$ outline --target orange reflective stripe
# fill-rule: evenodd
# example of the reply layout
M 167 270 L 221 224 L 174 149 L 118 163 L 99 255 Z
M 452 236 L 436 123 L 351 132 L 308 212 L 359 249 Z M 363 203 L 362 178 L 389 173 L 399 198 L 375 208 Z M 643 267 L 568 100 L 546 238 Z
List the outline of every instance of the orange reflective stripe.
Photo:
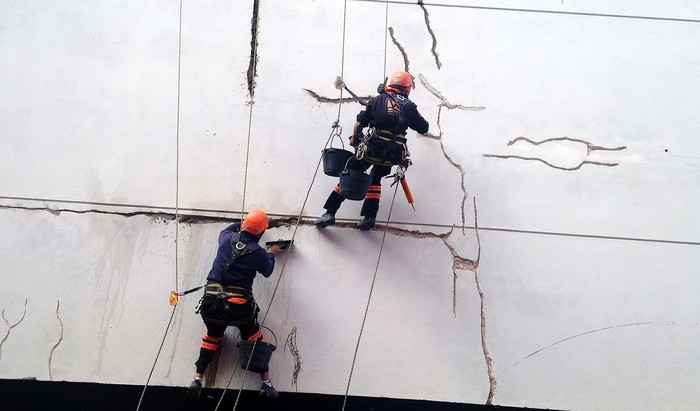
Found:
M 337 193 L 340 193 L 340 188 L 338 184 L 334 187 L 333 191 Z
M 201 340 L 217 344 L 221 342 L 223 338 L 224 337 L 215 337 L 209 336 L 206 332 Z
M 381 197 L 381 195 L 380 194 L 376 194 L 368 193 L 367 195 L 366 193 L 365 199 L 380 199 Z
M 248 339 L 248 341 L 260 340 L 260 342 L 263 342 L 264 340 L 263 336 L 261 332 L 262 331 L 257 331 L 255 334 L 251 335 Z
M 215 351 L 218 349 L 219 345 L 217 344 L 213 344 L 203 341 L 200 347 L 206 350 Z
M 381 191 L 381 185 L 370 185 L 369 188 L 370 191 Z
M 248 300 L 245 298 L 232 297 L 227 299 L 227 301 L 228 301 L 235 304 L 245 304 Z

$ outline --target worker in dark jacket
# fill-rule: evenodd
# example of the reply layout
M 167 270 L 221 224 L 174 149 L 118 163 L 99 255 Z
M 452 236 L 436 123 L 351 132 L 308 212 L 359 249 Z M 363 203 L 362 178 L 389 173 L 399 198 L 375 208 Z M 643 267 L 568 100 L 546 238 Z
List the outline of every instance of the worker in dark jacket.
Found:
M 252 210 L 246 216 L 242 223 L 235 223 L 227 227 L 220 233 L 218 241 L 218 250 L 211 269 L 207 277 L 207 285 L 198 309 L 201 314 L 207 329 L 203 337 L 199 357 L 195 364 L 196 370 L 195 376 L 187 392 L 188 396 L 195 398 L 199 397 L 202 386 L 204 373 L 222 341 L 226 328 L 231 325 L 235 326 L 240 330 L 241 341 L 239 345 L 241 356 L 241 367 L 260 373 L 262 382 L 260 396 L 277 398 L 278 394 L 271 382 L 267 365 L 275 345 L 265 343 L 257 319 L 258 307 L 253 297 L 252 286 L 257 272 L 268 278 L 272 274 L 275 264 L 275 256 L 281 249 L 279 244 L 272 245 L 266 251 L 257 244 L 268 225 L 268 216 L 261 210 Z
M 392 165 L 407 165 L 406 130 L 410 128 L 421 134 L 426 133 L 430 126 L 418 111 L 416 104 L 409 100 L 408 96 L 413 85 L 413 79 L 407 71 L 398 71 L 392 75 L 383 92 L 369 100 L 365 109 L 358 113 L 350 145 L 358 147 L 356 156 L 349 161 L 348 169 L 365 171 L 371 167 L 372 180 L 361 210 L 362 219 L 357 226 L 360 230 L 367 231 L 374 227 L 381 197 L 381 179 L 390 174 Z M 326 212 L 314 222 L 317 227 L 325 227 L 335 223 L 335 214 L 345 199 L 340 193 L 340 188 L 337 184 L 324 205 Z M 364 127 L 370 127 L 370 132 L 363 136 Z

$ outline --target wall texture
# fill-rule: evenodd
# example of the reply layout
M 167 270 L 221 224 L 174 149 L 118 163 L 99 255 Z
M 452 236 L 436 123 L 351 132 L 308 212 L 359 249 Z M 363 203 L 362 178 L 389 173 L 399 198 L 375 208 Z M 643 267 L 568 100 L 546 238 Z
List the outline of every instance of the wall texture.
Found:
M 280 258 L 274 276 L 254 283 L 263 318 L 278 340 L 270 371 L 280 391 L 359 395 L 581 410 L 624 409 L 692 410 L 700 401 L 699 250 L 700 144 L 698 139 L 700 6 L 692 1 L 474 1 L 409 2 L 359 1 L 120 1 L 51 3 L 29 0 L 2 3 L 0 17 L 0 114 L 0 262 L 0 377 L 144 385 L 155 361 L 151 385 L 186 386 L 192 375 L 203 325 L 193 311 L 199 295 L 184 296 L 174 310 L 167 303 L 169 291 L 201 285 L 212 262 L 218 232 L 247 209 L 264 208 L 275 220 L 264 240 L 294 237 L 294 247 Z M 337 75 L 360 97 L 372 96 L 383 76 L 407 68 L 417 79 L 411 97 L 431 125 L 428 135 L 408 134 L 414 164 L 407 173 L 417 208 L 415 212 L 386 180 L 377 229 L 367 233 L 355 229 L 361 202 L 345 202 L 336 226 L 320 230 L 311 225 L 336 181 L 318 169 L 321 152 L 338 118 L 346 140 L 360 106 L 350 94 L 333 86 Z M 224 387 L 236 365 L 234 329 L 207 375 L 207 386 Z M 241 387 L 243 374 L 237 371 L 230 387 Z

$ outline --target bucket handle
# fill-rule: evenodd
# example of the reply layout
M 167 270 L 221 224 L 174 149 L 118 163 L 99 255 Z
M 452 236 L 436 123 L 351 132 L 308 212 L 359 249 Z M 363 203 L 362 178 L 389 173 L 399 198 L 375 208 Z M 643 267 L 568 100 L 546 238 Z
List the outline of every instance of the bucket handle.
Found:
M 333 149 L 333 141 L 336 137 L 341 140 L 342 149 L 345 150 L 344 142 L 343 141 L 341 136 L 342 132 L 342 127 L 338 125 L 338 124 L 337 120 L 332 126 L 331 137 L 330 135 L 329 139 L 324 147 L 324 149 L 328 148 Z

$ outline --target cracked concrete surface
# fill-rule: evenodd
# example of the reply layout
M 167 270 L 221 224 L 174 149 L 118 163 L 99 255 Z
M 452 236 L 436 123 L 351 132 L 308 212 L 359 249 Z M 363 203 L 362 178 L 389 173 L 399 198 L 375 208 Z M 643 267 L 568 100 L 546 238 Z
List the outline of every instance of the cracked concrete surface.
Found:
M 64 338 L 64 328 L 62 320 L 59 313 L 60 305 L 60 301 L 57 301 L 56 312 L 56 316 L 59 322 L 60 328 L 61 329 L 59 338 L 57 342 L 53 346 L 50 351 L 48 360 L 49 380 L 53 382 L 52 366 L 52 362 L 54 353 L 57 347 L 60 345 Z
M 334 103 L 332 104 L 355 102 L 362 103 L 367 101 L 374 96 L 347 97 L 340 99 L 342 98 L 331 98 L 319 95 L 319 94 L 309 89 L 302 89 L 305 91 L 315 99 L 319 102 L 324 103 Z
M 257 71 L 258 55 L 257 51 L 258 43 L 258 34 L 259 12 L 259 0 L 254 0 L 253 5 L 253 14 L 251 20 L 251 43 L 250 41 L 251 48 L 249 66 L 247 72 L 247 77 L 248 89 L 251 100 L 252 101 L 254 97 L 255 79 L 257 76 Z
M 1 313 L 2 318 L 7 326 L 8 328 L 4 337 L 0 342 L 0 360 L 2 357 L 2 348 L 4 344 L 7 340 L 12 330 L 23 321 L 26 315 L 26 311 L 28 299 L 25 299 L 23 311 L 21 316 L 19 320 L 15 323 L 11 325 L 8 320 L 5 316 L 5 310 L 3 309 Z
M 620 151 L 625 150 L 627 146 L 612 147 L 610 148 L 596 145 L 585 140 L 563 136 L 564 137 L 555 137 L 537 141 L 521 136 L 519 136 L 507 143 L 507 146 L 512 146 L 521 141 L 528 143 L 534 146 L 539 146 L 546 143 L 571 142 L 586 145 L 586 157 L 590 156 L 593 151 Z M 572 166 L 557 165 L 540 157 L 531 157 L 519 155 L 485 154 L 482 154 L 483 157 L 505 159 L 516 159 L 530 161 L 538 161 L 552 168 L 567 171 L 574 171 L 578 170 L 584 165 L 594 165 L 612 167 L 619 165 L 619 163 L 613 162 L 607 162 L 588 160 L 583 160 Z
M 298 393 L 298 376 L 302 370 L 301 363 L 301 356 L 296 342 L 297 332 L 297 328 L 295 325 L 287 337 L 285 344 L 285 354 L 288 347 L 294 361 L 294 367 L 292 375 L 292 385 Z
M 419 74 L 419 78 L 424 87 L 440 100 L 438 107 L 438 114 L 436 123 L 438 127 L 438 135 L 428 133 L 418 136 L 435 139 L 440 143 L 441 151 L 448 162 L 460 172 L 461 178 L 461 187 L 463 195 L 461 205 L 461 209 L 462 232 L 465 233 L 466 218 L 464 209 L 468 195 L 466 187 L 466 174 L 463 167 L 448 155 L 442 140 L 443 136 L 441 125 L 441 116 L 442 108 L 445 107 L 449 110 L 456 109 L 467 111 L 481 111 L 486 108 L 482 106 L 465 106 L 451 103 L 434 87 L 428 82 L 424 75 Z
M 392 41 L 397 47 L 401 53 L 403 58 L 404 64 L 404 69 L 405 71 L 410 73 L 409 66 L 409 61 L 407 53 L 404 48 L 398 41 L 395 36 L 393 27 L 389 27 L 389 33 Z
M 503 375 L 509 370 L 520 363 L 533 356 L 547 349 L 559 344 L 566 342 L 570 340 L 590 334 L 613 329 L 627 327 L 632 327 L 644 325 L 650 325 L 655 323 L 653 322 L 640 322 L 636 323 L 632 323 L 619 325 L 600 328 L 581 333 L 575 335 L 558 341 L 541 348 L 522 358 L 509 366 L 499 373 L 499 376 Z
M 436 50 L 437 44 L 437 40 L 433 30 L 430 23 L 429 14 L 427 9 L 424 4 L 422 0 L 418 0 L 418 4 L 421 8 L 423 10 L 426 26 L 432 39 L 432 44 L 431 51 L 434 57 L 437 68 L 440 69 L 442 65 L 440 61 L 439 56 Z

